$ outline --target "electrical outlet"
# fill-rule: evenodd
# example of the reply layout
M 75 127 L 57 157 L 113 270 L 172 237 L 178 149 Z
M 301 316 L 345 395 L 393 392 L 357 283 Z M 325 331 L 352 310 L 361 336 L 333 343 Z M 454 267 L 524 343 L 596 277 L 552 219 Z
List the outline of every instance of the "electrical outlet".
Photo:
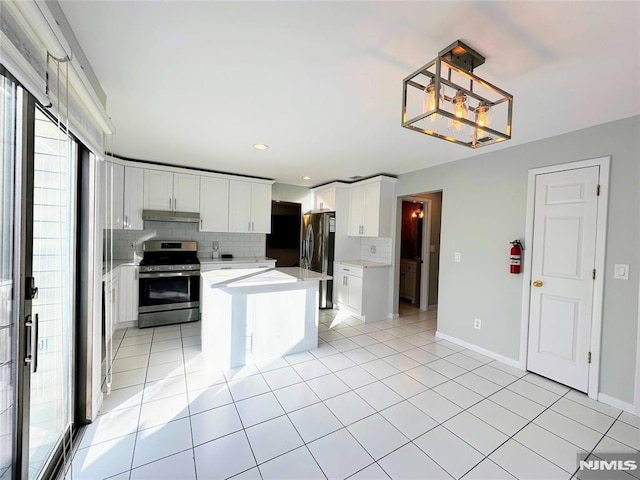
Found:
M 455 252 L 454 255 L 454 260 L 456 263 L 460 263 L 461 261 L 461 252 Z
M 474 321 L 474 328 L 477 329 L 481 329 L 481 320 L 476 318 Z
M 212 243 L 212 247 L 213 251 L 218 251 L 219 247 L 219 242 L 217 241 L 213 241 Z
M 376 247 L 375 245 L 371 245 L 370 248 L 370 253 L 375 254 L 376 252 Z

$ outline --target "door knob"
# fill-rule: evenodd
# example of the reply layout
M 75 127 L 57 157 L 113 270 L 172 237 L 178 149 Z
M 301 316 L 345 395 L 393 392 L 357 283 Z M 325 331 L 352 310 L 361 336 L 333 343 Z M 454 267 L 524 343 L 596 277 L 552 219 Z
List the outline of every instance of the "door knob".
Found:
M 532 285 L 535 287 L 541 287 L 543 284 L 543 282 L 539 280 L 537 280 L 532 283 Z

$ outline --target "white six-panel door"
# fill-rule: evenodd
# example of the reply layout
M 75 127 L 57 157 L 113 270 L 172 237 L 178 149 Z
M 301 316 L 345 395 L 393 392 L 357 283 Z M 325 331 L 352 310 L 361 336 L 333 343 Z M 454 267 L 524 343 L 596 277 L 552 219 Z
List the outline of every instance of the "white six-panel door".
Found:
M 537 175 L 535 183 L 535 203 L 532 254 L 532 266 L 527 369 L 581 391 L 587 392 L 589 373 L 589 355 L 592 319 L 596 237 L 599 166 L 590 167 Z

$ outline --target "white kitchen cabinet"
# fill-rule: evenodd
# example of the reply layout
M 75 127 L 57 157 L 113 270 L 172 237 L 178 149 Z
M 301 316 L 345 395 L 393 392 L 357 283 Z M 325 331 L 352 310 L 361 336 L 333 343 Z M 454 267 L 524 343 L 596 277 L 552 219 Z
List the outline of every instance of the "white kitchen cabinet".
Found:
M 100 201 L 104 206 L 105 217 L 107 222 L 106 227 L 116 230 L 143 230 L 142 214 L 143 204 L 143 169 L 126 166 L 118 163 L 102 162 L 103 170 L 103 176 L 101 180 L 101 196 Z
M 399 297 L 409 300 L 415 305 L 418 297 L 417 294 L 418 278 L 420 265 L 420 260 L 402 259 L 400 263 Z
M 208 262 L 205 260 L 201 261 L 201 273 L 215 270 L 234 269 L 253 269 L 260 268 L 262 269 L 275 268 L 276 260 L 272 259 L 267 259 L 259 261 L 220 261 Z
M 124 217 L 123 228 L 127 230 L 143 230 L 143 222 L 142 215 L 144 200 L 144 169 L 126 166 L 124 168 L 124 203 L 123 207 L 124 211 Z
M 100 190 L 100 205 L 104 213 L 105 229 L 123 230 L 124 222 L 124 166 L 116 163 L 105 161 L 100 163 L 101 167 Z
M 138 314 L 138 301 L 139 291 L 138 268 L 136 265 L 121 265 L 118 269 L 118 285 L 120 294 L 118 304 L 118 321 L 115 328 L 133 327 L 137 326 Z
M 119 307 L 119 269 L 117 268 L 113 270 L 104 283 L 104 306 L 105 304 L 104 317 L 105 340 L 107 343 L 107 352 L 109 345 L 112 341 L 113 332 L 118 328 L 120 310 Z
M 198 212 L 200 200 L 199 194 L 200 186 L 200 176 L 196 175 L 176 173 L 161 170 L 145 169 L 144 174 L 144 208 L 148 210 L 155 210 L 189 212 Z
M 173 210 L 173 173 L 165 171 L 145 169 L 144 174 L 144 209 L 151 210 Z
M 336 187 L 329 187 L 327 188 L 313 189 L 314 201 L 314 210 L 321 210 L 336 211 Z
M 371 267 L 366 266 L 367 262 L 357 262 L 362 265 L 345 262 L 334 262 L 334 296 L 338 309 L 345 311 L 349 314 L 366 322 L 371 322 L 386 319 L 388 313 L 387 298 L 389 278 L 389 265 Z M 369 266 L 374 262 L 368 262 Z
M 200 232 L 229 232 L 229 180 L 224 178 L 210 177 L 204 176 L 200 178 L 200 197 L 199 201 L 200 215 Z
M 270 233 L 271 229 L 271 184 L 257 183 L 244 181 L 230 180 L 229 189 L 229 231 L 241 233 Z
M 175 173 L 173 179 L 173 185 L 174 211 L 183 212 L 199 212 L 200 204 L 200 175 L 182 174 Z
M 349 236 L 378 237 L 391 237 L 392 226 L 391 221 L 395 197 L 394 191 L 396 179 L 380 176 L 352 184 L 350 188 L 349 215 Z

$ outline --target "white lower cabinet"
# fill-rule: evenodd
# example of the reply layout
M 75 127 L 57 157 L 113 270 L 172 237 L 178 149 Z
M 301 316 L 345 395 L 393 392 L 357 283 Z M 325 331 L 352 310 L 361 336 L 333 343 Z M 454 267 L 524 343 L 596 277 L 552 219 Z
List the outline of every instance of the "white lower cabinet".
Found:
M 120 291 L 119 286 L 119 269 L 116 267 L 108 277 L 104 284 L 104 302 L 105 338 L 108 345 L 112 340 L 113 331 L 117 330 L 119 321 L 119 295 Z
M 419 274 L 420 261 L 406 259 L 401 259 L 400 270 L 399 297 L 409 300 L 415 305 L 417 302 L 417 289 Z
M 115 328 L 121 328 L 137 326 L 138 316 L 138 302 L 139 290 L 138 267 L 134 265 L 122 265 L 117 269 L 119 270 L 118 279 L 118 284 L 120 296 L 118 303 L 118 321 L 114 324 Z
M 365 267 L 351 264 L 347 262 L 334 262 L 334 296 L 338 309 L 343 310 L 355 317 L 368 322 L 372 322 L 386 319 L 388 314 L 387 298 L 388 294 L 389 267 Z

